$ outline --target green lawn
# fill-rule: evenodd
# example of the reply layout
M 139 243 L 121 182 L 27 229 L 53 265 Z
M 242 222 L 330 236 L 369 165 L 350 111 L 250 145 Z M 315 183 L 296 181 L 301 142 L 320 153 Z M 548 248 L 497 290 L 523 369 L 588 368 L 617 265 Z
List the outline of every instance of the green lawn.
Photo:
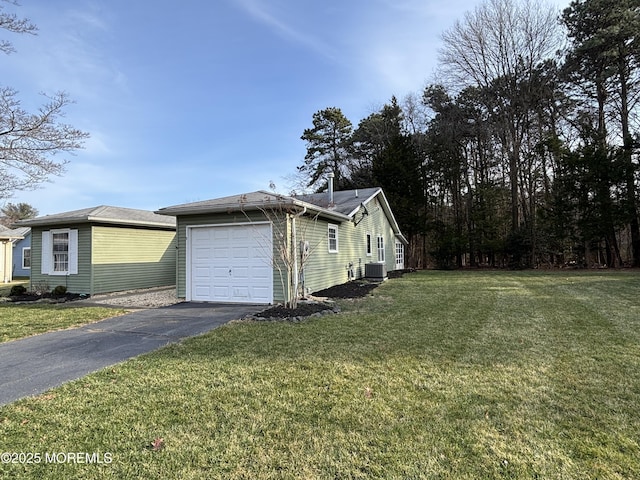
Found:
M 37 397 L 0 408 L 0 451 L 38 453 L 41 461 L 32 465 L 0 464 L 0 478 L 94 479 L 309 478 L 454 478 L 627 479 L 640 477 L 640 272 L 581 272 L 421 272 L 383 283 L 369 299 L 342 303 L 344 313 L 297 324 L 237 322 L 205 335 L 107 369 Z M 85 452 L 106 464 L 45 463 L 45 455 L 54 452 Z
M 36 334 L 78 326 L 122 314 L 124 310 L 95 307 L 80 307 L 72 305 L 60 304 L 49 305 L 45 304 L 29 305 L 20 305 L 0 304 L 0 343 L 25 337 Z
M 77 326 L 122 314 L 125 310 L 118 310 L 94 307 L 81 307 L 71 304 L 48 305 L 44 304 L 24 305 L 14 305 L 0 302 L 0 343 L 54 330 L 62 329 Z M 17 280 L 11 283 L 0 285 L 0 297 L 5 297 L 9 295 L 12 286 L 21 285 L 28 287 L 29 279 L 24 280 Z

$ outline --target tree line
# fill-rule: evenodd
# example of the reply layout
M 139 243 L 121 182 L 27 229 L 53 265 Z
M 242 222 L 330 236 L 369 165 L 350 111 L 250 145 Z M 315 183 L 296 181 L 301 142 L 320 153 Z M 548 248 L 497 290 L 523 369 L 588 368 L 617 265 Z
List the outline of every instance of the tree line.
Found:
M 336 106 L 314 113 L 312 127 L 305 130 L 301 138 L 306 142 L 307 154 L 298 172 L 307 187 L 323 189 L 325 173 L 334 171 L 337 188 L 383 187 L 410 245 L 406 256 L 410 266 L 450 268 L 482 266 L 520 268 L 563 266 L 640 267 L 640 225 L 638 219 L 638 129 L 640 0 L 575 0 L 561 13 L 538 1 L 487 0 L 442 34 L 438 79 L 419 93 L 392 99 L 378 111 L 361 120 L 355 127 Z

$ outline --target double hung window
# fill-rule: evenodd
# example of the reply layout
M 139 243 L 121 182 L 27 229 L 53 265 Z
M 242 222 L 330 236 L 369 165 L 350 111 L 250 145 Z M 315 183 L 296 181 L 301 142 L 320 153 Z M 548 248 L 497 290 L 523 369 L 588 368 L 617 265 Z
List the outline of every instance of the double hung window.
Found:
M 377 250 L 378 262 L 380 263 L 384 263 L 385 261 L 385 254 L 384 237 L 380 235 L 377 238 Z
M 328 225 L 328 253 L 338 253 L 338 229 L 337 225 Z
M 69 270 L 69 232 L 52 233 L 52 243 L 53 265 L 53 271 L 57 273 L 67 273 Z
M 22 251 L 22 268 L 26 270 L 31 268 L 31 248 L 29 247 L 24 247 Z
M 60 229 L 56 230 L 42 231 L 42 246 L 41 273 L 48 275 L 70 275 L 78 273 L 78 229 Z

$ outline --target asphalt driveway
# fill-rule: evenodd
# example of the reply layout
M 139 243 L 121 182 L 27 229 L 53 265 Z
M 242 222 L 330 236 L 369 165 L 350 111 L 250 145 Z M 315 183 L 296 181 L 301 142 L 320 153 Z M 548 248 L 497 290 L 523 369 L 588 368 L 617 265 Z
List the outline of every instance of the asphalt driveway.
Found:
M 104 320 L 77 328 L 47 333 L 0 344 L 0 406 L 28 396 L 36 395 L 65 382 L 80 378 L 87 374 L 189 337 L 205 333 L 232 320 L 263 310 L 264 306 L 228 304 L 180 303 L 173 306 L 139 311 Z

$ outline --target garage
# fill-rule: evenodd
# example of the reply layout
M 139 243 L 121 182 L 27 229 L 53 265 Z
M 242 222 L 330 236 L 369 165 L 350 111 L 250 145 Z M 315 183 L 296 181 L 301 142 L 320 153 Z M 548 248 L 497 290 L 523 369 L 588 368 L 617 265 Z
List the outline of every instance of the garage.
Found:
M 269 223 L 242 224 L 189 227 L 187 231 L 187 300 L 210 302 L 268 304 L 273 303 L 272 229 Z

